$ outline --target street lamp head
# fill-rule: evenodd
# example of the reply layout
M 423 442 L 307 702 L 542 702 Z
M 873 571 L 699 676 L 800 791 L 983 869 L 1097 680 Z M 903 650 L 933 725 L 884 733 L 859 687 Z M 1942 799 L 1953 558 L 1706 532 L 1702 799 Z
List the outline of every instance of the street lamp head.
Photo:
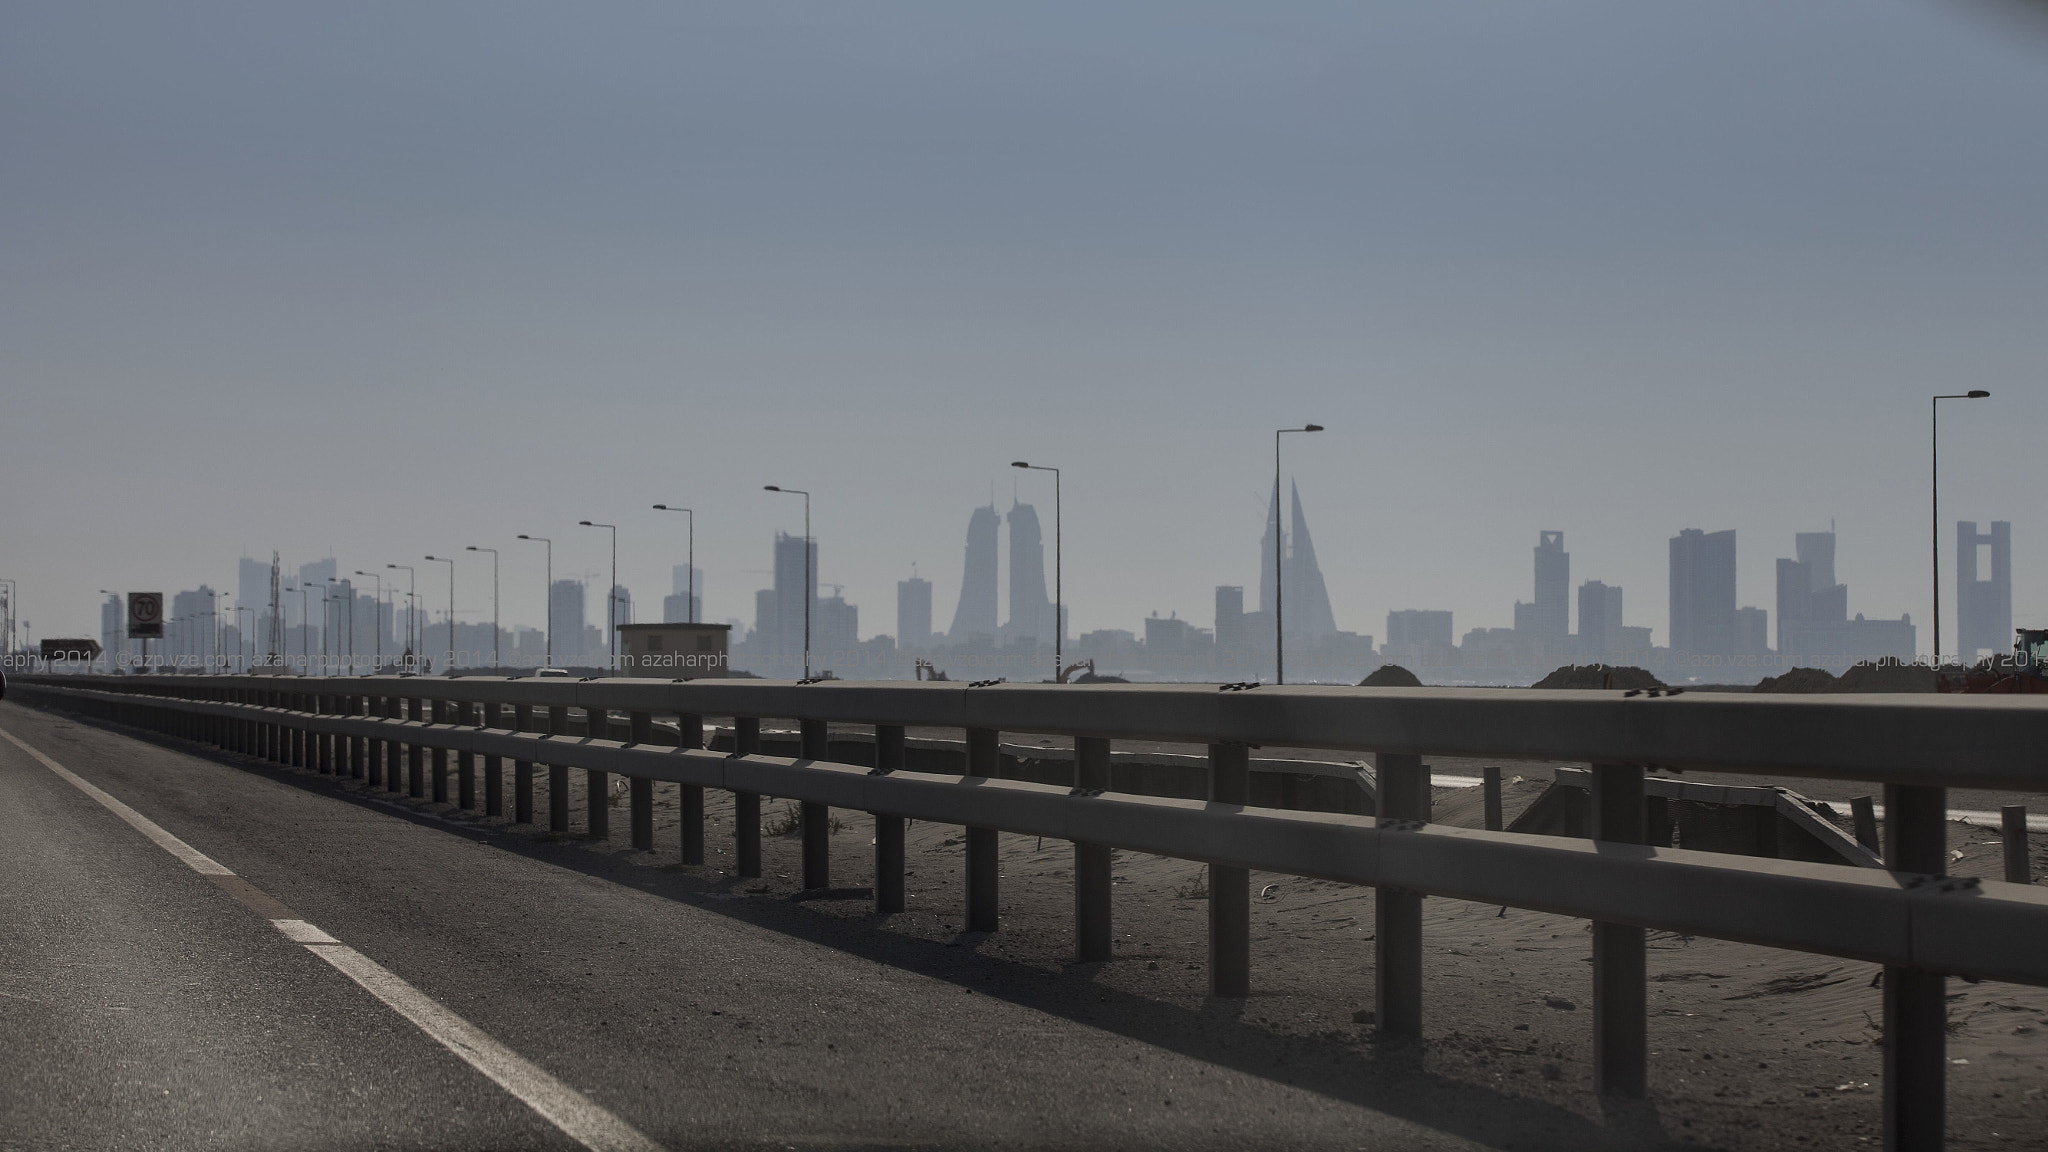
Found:
M 668 506 L 664 504 L 658 503 L 651 506 L 655 510 L 667 510 Z
M 1324 430 L 1324 426 L 1311 423 L 1305 425 L 1302 430 L 1305 432 L 1318 432 Z
M 774 492 L 780 492 L 781 490 L 778 485 L 764 485 L 764 490 Z
M 593 522 L 588 520 L 581 520 L 577 523 L 582 526 L 593 526 Z
M 400 567 L 394 563 L 387 563 L 387 568 L 396 569 Z
M 1031 467 L 1027 461 L 1013 461 L 1011 465 L 1013 468 L 1026 469 Z
M 517 539 L 528 540 L 532 539 L 532 537 L 526 534 L 518 534 Z
M 1990 393 L 1985 390 L 1971 390 L 1966 394 L 1966 398 L 1975 399 L 1989 397 Z
M 477 546 L 466 546 L 466 550 L 473 551 L 478 551 Z

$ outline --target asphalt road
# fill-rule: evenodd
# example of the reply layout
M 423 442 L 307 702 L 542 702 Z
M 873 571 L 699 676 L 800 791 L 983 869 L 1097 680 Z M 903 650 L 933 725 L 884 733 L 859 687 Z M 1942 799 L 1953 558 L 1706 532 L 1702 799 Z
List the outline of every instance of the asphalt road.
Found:
M 1 703 L 0 728 L 247 882 L 244 888 L 200 872 L 12 741 L 0 747 L 0 1149 L 564 1149 L 631 1146 L 634 1132 L 665 1149 L 712 1148 L 1474 1148 L 1510 1143 L 1490 1135 L 1474 1143 L 1472 1117 L 1406 1100 L 1399 1117 L 1343 1095 L 1289 1085 L 1285 1067 L 1148 1040 L 1142 1028 L 1036 1008 L 1028 995 L 996 995 L 932 966 L 905 966 L 726 912 L 717 901 L 623 882 L 525 841 L 446 823 L 352 796 L 320 780 Z M 515 1094 L 443 1041 L 343 970 L 342 953 L 391 974 L 390 986 L 419 995 L 441 1030 L 469 1026 L 544 1085 Z M 573 1138 L 529 1099 L 557 1089 L 599 1119 L 598 1135 Z M 338 944 L 299 942 L 273 925 L 283 907 Z

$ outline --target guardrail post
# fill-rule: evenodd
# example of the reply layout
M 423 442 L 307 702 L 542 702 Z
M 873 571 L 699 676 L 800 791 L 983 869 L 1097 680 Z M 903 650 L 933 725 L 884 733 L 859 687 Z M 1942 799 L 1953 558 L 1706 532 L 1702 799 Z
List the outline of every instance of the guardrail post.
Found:
M 383 788 L 385 779 L 384 768 L 384 741 L 372 739 L 366 742 L 365 768 L 367 786 L 371 788 Z M 383 717 L 386 713 L 385 699 L 375 696 L 363 697 L 363 714 L 369 717 Z
M 337 738 L 331 733 L 322 731 L 315 734 L 317 760 L 321 774 L 338 775 L 342 774 Z M 338 702 L 334 694 L 320 693 L 312 697 L 313 711 L 316 716 L 332 715 L 338 712 Z
M 487 817 L 503 816 L 503 800 L 502 757 L 495 755 L 485 755 L 483 759 L 484 810 Z M 502 729 L 502 704 L 488 703 L 483 706 L 482 726 L 488 729 L 497 730 Z
M 331 774 L 341 778 L 349 774 L 349 739 L 338 733 L 327 733 L 322 736 L 325 756 L 329 763 Z M 345 695 L 330 693 L 322 697 L 322 714 L 329 716 L 346 716 L 349 710 L 349 701 Z
M 1112 849 L 1106 845 L 1078 841 L 1074 843 L 1074 905 L 1077 958 L 1083 962 L 1108 961 L 1112 952 Z M 1075 759 L 1075 789 L 1098 792 L 1110 789 L 1111 742 L 1108 738 L 1076 737 L 1074 741 Z
M 586 816 L 587 834 L 593 839 L 606 839 L 609 834 L 609 774 L 603 770 L 587 769 L 586 775 L 587 812 Z M 606 708 L 585 706 L 586 738 L 593 740 L 610 740 L 609 712 Z
M 967 931 L 995 931 L 999 921 L 999 858 L 997 833 L 994 829 L 969 827 L 965 829 L 967 913 Z M 993 729 L 969 728 L 966 732 L 967 754 L 966 776 L 996 779 L 1000 773 L 999 732 Z
M 630 828 L 632 846 L 635 850 L 650 851 L 654 850 L 653 816 L 653 779 L 633 775 L 629 780 Z M 649 744 L 652 738 L 652 713 L 632 710 L 628 715 L 631 743 L 637 746 Z
M 459 749 L 456 754 L 456 765 L 458 808 L 473 812 L 477 807 L 476 786 L 476 767 L 474 753 L 467 749 Z M 452 706 L 454 710 L 453 722 L 464 727 L 475 727 L 477 705 L 467 702 L 455 702 Z
M 1420 1037 L 1422 1021 L 1422 896 L 1419 892 L 1381 887 L 1375 893 L 1376 1028 L 1390 1035 Z M 1418 755 L 1381 753 L 1376 756 L 1377 822 L 1382 828 L 1400 821 L 1427 821 L 1431 809 L 1427 769 Z
M 1943 1143 L 1945 1123 L 1945 978 L 1942 973 L 1888 965 L 1883 974 L 1883 1084 L 1884 1147 L 1895 1152 L 1918 1152 L 1940 1149 Z M 1947 866 L 1946 788 L 1887 784 L 1885 794 L 1887 828 L 1885 862 L 1889 871 L 1942 876 Z
M 315 735 L 315 757 L 322 774 L 341 776 L 346 772 L 338 737 L 331 733 L 323 731 Z M 338 715 L 340 711 L 340 702 L 338 697 L 330 693 L 319 693 L 312 698 L 314 717 L 325 717 Z
M 802 844 L 802 876 L 804 889 L 825 889 L 830 887 L 829 850 L 829 807 L 823 804 L 806 801 L 800 803 L 800 828 Z M 800 754 L 806 761 L 829 761 L 829 728 L 824 720 L 800 720 Z
M 905 821 L 903 817 L 877 812 L 872 814 L 875 828 L 874 893 L 875 912 L 885 914 L 902 912 L 905 907 Z M 905 768 L 905 728 L 899 725 L 877 725 L 875 729 L 875 771 L 885 775 Z
M 568 768 L 558 764 L 548 764 L 550 827 L 552 833 L 566 833 L 569 828 L 569 810 L 570 790 Z M 547 733 L 551 738 L 567 735 L 567 706 L 552 705 L 548 707 Z
M 386 789 L 394 793 L 403 791 L 403 743 L 394 735 L 385 744 Z M 405 711 L 403 698 L 393 696 L 385 698 L 383 715 L 388 719 L 402 720 Z
M 303 716 L 307 709 L 307 699 L 303 693 L 287 693 L 289 706 L 294 714 L 291 732 L 291 767 L 304 768 L 308 766 L 307 755 L 307 732 Z
M 1483 769 L 1484 830 L 1499 831 L 1504 828 L 1502 794 L 1502 769 L 1498 766 L 1488 766 Z
M 760 798 L 759 793 L 736 791 L 734 795 L 734 820 L 736 870 L 738 877 L 757 878 L 762 875 L 760 835 Z M 735 716 L 734 720 L 735 730 L 735 756 L 758 755 L 760 747 L 760 718 Z
M 329 770 L 326 755 L 325 742 L 321 734 L 311 730 L 311 720 L 307 720 L 307 767 L 319 774 L 328 774 Z M 323 697 L 318 692 L 303 696 L 303 711 L 310 716 L 318 716 L 322 710 Z M 173 717 L 174 725 L 177 718 L 174 712 Z
M 1875 815 L 1873 797 L 1866 795 L 1853 798 L 1850 802 L 1852 811 L 1854 835 L 1857 842 L 1874 853 L 1882 853 L 1882 847 Z
M 2009 805 L 2001 807 L 2001 823 L 2006 881 L 2011 883 L 2032 884 L 2026 811 L 2025 805 Z
M 1596 922 L 1592 925 L 1593 941 L 1594 1074 L 1598 1093 L 1634 1098 L 1644 1097 L 1647 1087 L 1647 987 L 1645 930 L 1638 926 Z M 1593 764 L 1591 771 L 1592 834 L 1597 841 L 1627 844 L 1643 844 L 1646 833 L 1644 771 L 1639 765 Z
M 417 742 L 407 744 L 408 779 L 407 784 L 407 795 L 412 798 L 424 798 L 426 794 L 425 779 L 425 747 Z M 407 702 L 410 722 L 417 724 L 425 721 L 425 701 L 418 697 L 412 697 Z
M 1209 910 L 1209 994 L 1216 998 L 1246 998 L 1249 994 L 1250 909 L 1249 868 L 1211 864 L 1208 868 Z M 1243 806 L 1248 800 L 1249 748 L 1241 743 L 1217 743 L 1209 746 L 1209 798 L 1212 804 Z
M 679 788 L 679 826 L 681 862 L 686 865 L 702 865 L 705 861 L 704 790 L 701 785 L 681 784 Z M 697 714 L 678 714 L 678 751 L 699 749 L 703 747 L 703 717 Z
M 432 797 L 434 804 L 447 803 L 449 798 L 449 768 L 448 749 L 436 745 L 431 750 L 432 780 Z M 433 699 L 429 706 L 430 723 L 437 726 L 450 723 L 451 702 L 440 699 Z
M 519 759 L 514 761 L 514 822 L 522 824 L 532 824 L 534 819 L 533 805 L 534 765 L 530 760 Z M 533 727 L 533 708 L 529 705 L 514 705 L 513 727 L 517 732 L 529 732 Z
M 350 749 L 350 774 L 352 779 L 367 779 L 370 740 L 361 736 L 352 736 L 348 738 Z M 367 697 L 352 695 L 347 698 L 346 713 L 352 717 L 367 715 Z

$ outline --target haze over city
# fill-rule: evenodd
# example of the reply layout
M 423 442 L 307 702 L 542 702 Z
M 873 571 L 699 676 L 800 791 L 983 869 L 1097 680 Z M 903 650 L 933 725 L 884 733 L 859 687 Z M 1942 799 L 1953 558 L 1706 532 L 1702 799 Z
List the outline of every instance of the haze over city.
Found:
M 801 507 L 763 484 L 811 490 L 821 579 L 861 608 L 860 634 L 895 633 L 895 585 L 917 565 L 943 631 L 960 591 L 963 528 L 974 505 L 1023 499 L 1051 529 L 1049 478 L 1008 468 L 1015 458 L 1064 468 L 1065 588 L 1072 636 L 1171 613 L 1209 627 L 1217 584 L 1256 587 L 1274 428 L 1314 420 L 1329 431 L 1289 441 L 1338 629 L 1381 636 L 1389 610 L 1452 609 L 1458 629 L 1512 626 L 1539 529 L 1566 532 L 1573 575 L 1627 588 L 1629 622 L 1668 644 L 1666 540 L 1686 528 L 1738 531 L 1738 602 L 1768 607 L 1795 533 L 1836 530 L 1851 612 L 1915 620 L 1928 647 L 1927 395 L 1985 387 L 1992 398 L 1943 410 L 1943 582 L 1956 520 L 2012 521 L 2015 624 L 2039 624 L 2046 556 L 2019 483 L 2036 456 L 2048 166 L 2035 121 L 2048 87 L 2041 43 L 1972 8 L 1898 1 L 1648 10 L 1589 3 L 1422 8 L 1052 5 L 1005 11 L 908 4 L 550 9 L 10 6 L 0 41 L 0 139 L 15 162 L 0 213 L 0 369 L 9 383 L 0 539 L 35 636 L 99 635 L 99 590 L 233 589 L 237 557 L 338 558 L 341 572 L 456 555 L 460 619 L 489 618 L 489 564 L 466 545 L 501 548 L 504 623 L 543 624 L 541 557 L 517 533 L 553 536 L 556 576 L 608 576 L 608 538 L 577 520 L 618 523 L 618 571 L 647 621 L 683 557 L 683 523 L 650 503 L 695 507 L 704 619 L 752 621 L 776 532 L 802 533 Z

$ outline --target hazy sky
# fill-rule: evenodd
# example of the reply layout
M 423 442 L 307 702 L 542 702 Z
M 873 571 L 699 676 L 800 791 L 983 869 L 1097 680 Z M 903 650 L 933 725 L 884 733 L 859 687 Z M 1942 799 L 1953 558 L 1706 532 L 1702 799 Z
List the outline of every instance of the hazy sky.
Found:
M 681 555 L 683 521 L 648 504 L 696 505 L 709 618 L 750 617 L 776 529 L 801 530 L 801 503 L 761 484 L 813 489 L 822 580 L 844 584 L 867 634 L 895 630 L 894 584 L 917 561 L 949 623 L 971 506 L 1018 490 L 1050 511 L 1050 482 L 1006 467 L 1022 457 L 1066 469 L 1066 582 L 1074 630 L 1137 626 L 1152 609 L 1209 622 L 1214 584 L 1255 584 L 1273 427 L 1315 420 L 1330 431 L 1289 442 L 1340 627 L 1381 636 L 1389 608 L 1454 608 L 1457 628 L 1509 625 L 1540 528 L 1564 530 L 1574 577 L 1624 585 L 1628 620 L 1666 640 L 1666 539 L 1682 527 L 1739 529 L 1740 601 L 1774 609 L 1772 560 L 1834 519 L 1852 610 L 1927 621 L 1928 394 L 1983 386 L 1992 400 L 1944 404 L 1944 540 L 1958 517 L 2013 520 L 2018 622 L 2048 623 L 2048 526 L 2040 518 L 2048 280 L 2048 39 L 1940 0 L 1089 3 L 125 4 L 5 2 L 0 16 L 0 575 L 16 579 L 36 635 L 97 634 L 97 589 L 233 588 L 237 556 L 340 557 L 344 571 L 457 552 L 462 616 L 489 614 L 489 568 L 463 545 L 503 547 L 506 621 L 542 621 L 540 552 L 516 533 L 554 536 L 557 575 L 605 572 L 607 538 L 576 519 L 618 522 L 621 575 L 650 619 Z

